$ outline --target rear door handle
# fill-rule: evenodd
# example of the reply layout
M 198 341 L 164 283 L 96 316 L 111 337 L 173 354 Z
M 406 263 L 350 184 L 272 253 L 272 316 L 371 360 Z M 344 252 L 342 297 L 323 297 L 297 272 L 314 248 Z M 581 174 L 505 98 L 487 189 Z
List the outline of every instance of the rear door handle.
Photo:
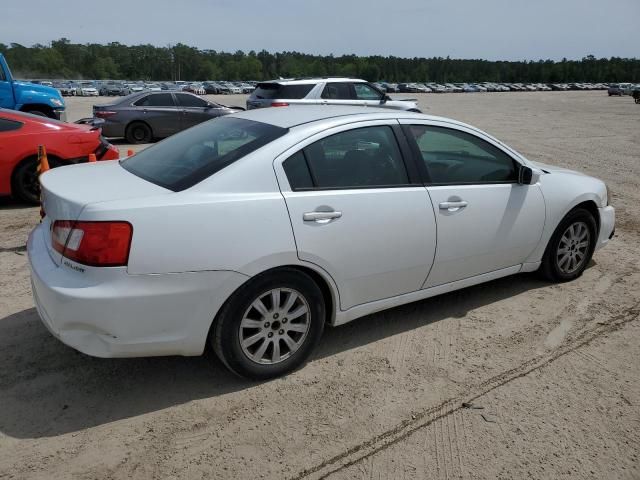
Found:
M 443 210 L 447 210 L 454 211 L 467 206 L 469 202 L 465 201 L 446 201 L 448 202 L 443 202 L 439 204 L 439 208 Z
M 328 223 L 332 220 L 342 217 L 342 212 L 336 211 L 314 211 L 312 212 L 308 212 L 303 214 L 303 219 L 305 222 L 309 222 L 313 221 L 320 224 L 324 224 Z

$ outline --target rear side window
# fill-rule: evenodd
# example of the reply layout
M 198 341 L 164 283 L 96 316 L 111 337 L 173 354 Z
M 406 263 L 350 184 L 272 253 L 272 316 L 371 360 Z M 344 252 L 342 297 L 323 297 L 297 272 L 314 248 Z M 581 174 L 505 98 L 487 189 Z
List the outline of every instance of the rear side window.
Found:
M 130 172 L 150 182 L 174 191 L 181 191 L 198 183 L 252 152 L 287 133 L 287 129 L 259 122 L 230 117 L 221 117 L 195 126 L 152 146 L 121 162 L 122 166 Z
M 375 126 L 355 129 L 335 134 L 310 145 L 286 160 L 283 165 L 286 175 L 293 190 L 300 190 L 312 188 L 325 189 L 333 189 L 400 186 L 409 184 L 409 180 L 399 148 L 392 129 L 386 126 Z
M 178 105 L 185 107 L 203 107 L 207 106 L 207 102 L 204 100 L 194 95 L 185 94 L 181 93 L 177 93 L 176 96 L 178 100 Z
M 149 95 L 135 102 L 136 107 L 137 106 L 162 107 L 169 106 L 175 106 L 173 96 L 165 93 L 166 94 L 155 94 Z
M 314 184 L 312 179 L 310 173 L 303 151 L 301 150 L 286 160 L 283 164 L 284 169 L 292 189 L 296 190 L 313 188 Z
M 0 133 L 3 132 L 14 131 L 20 129 L 23 125 L 23 123 L 3 118 L 0 118 Z
M 407 130 L 416 142 L 432 182 L 436 184 L 471 184 L 515 182 L 517 178 L 517 172 L 514 160 L 506 153 L 482 139 L 468 133 L 449 128 L 420 125 L 411 125 Z
M 301 84 L 283 85 L 275 83 L 259 83 L 252 94 L 259 99 L 302 99 L 310 92 L 315 85 L 313 84 Z
M 335 82 L 331 83 L 327 83 L 322 93 L 321 98 L 326 99 L 347 100 L 352 99 L 352 88 L 350 83 L 344 83 Z

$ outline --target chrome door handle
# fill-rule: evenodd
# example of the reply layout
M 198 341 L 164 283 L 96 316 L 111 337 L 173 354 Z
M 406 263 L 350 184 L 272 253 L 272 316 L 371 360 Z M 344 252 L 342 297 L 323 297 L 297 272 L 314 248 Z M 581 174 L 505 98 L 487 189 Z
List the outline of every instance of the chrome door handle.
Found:
M 328 223 L 332 220 L 342 217 L 342 212 L 336 211 L 315 211 L 313 212 L 308 212 L 303 214 L 303 219 L 305 222 L 309 222 L 313 221 L 317 223 L 324 224 Z
M 443 210 L 447 210 L 454 211 L 458 209 L 466 207 L 468 205 L 468 201 L 449 201 L 447 202 L 443 202 L 439 204 L 439 208 Z

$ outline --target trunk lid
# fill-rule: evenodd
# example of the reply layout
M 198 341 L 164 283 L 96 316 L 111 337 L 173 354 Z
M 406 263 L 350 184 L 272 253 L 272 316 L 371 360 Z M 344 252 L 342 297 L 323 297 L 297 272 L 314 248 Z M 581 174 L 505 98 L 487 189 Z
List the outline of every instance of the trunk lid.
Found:
M 45 173 L 40 177 L 42 202 L 46 216 L 43 222 L 50 230 L 55 220 L 77 220 L 84 208 L 90 204 L 107 201 L 131 199 L 162 194 L 169 194 L 173 192 L 134 175 L 122 168 L 118 161 L 103 161 L 94 163 L 87 163 L 56 168 Z M 53 250 L 50 233 L 45 239 L 50 255 L 57 264 L 61 264 L 61 254 Z

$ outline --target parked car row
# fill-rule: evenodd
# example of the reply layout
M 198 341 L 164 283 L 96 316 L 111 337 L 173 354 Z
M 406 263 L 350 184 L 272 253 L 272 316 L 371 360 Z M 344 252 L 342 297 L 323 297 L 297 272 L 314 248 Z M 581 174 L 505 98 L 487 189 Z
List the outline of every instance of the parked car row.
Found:
M 579 90 L 606 90 L 610 85 L 603 83 L 555 83 L 551 84 L 539 83 L 496 83 L 492 82 L 472 83 L 448 83 L 440 84 L 432 82 L 422 83 L 396 83 L 378 82 L 373 85 L 387 93 L 450 93 L 473 92 L 498 92 L 521 91 L 556 91 Z
M 138 82 L 107 80 L 81 80 L 61 81 L 31 80 L 32 83 L 55 88 L 64 96 L 123 96 L 144 91 L 182 90 L 200 95 L 209 94 L 250 94 L 254 89 L 257 81 L 234 82 L 224 81 L 186 82 L 188 81 L 162 82 Z
M 611 83 L 608 88 L 608 95 L 611 96 L 633 95 L 634 91 L 640 90 L 640 84 L 626 83 Z

